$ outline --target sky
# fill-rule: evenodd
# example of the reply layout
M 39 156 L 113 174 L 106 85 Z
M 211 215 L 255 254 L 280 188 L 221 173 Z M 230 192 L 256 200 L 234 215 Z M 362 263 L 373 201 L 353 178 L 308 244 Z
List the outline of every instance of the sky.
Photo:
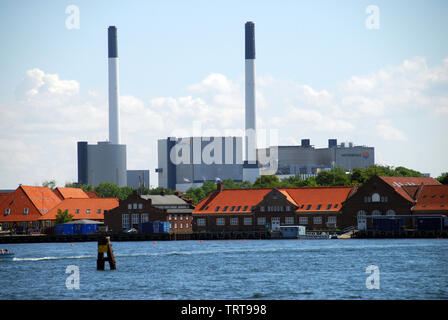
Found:
M 151 171 L 151 186 L 157 186 L 157 140 L 170 136 L 213 135 L 235 134 L 244 129 L 244 23 L 250 21 L 255 22 L 256 56 L 256 98 L 257 128 L 262 137 L 277 137 L 275 143 L 282 145 L 300 144 L 300 139 L 309 139 L 315 147 L 326 147 L 330 139 L 375 147 L 375 164 L 412 168 L 435 177 L 448 170 L 448 19 L 448 2 L 431 0 L 355 1 L 194 1 L 49 1 L 2 0 L 0 7 L 0 189 L 15 189 L 19 184 L 39 185 L 48 180 L 55 180 L 60 187 L 77 180 L 77 141 L 88 141 L 90 145 L 108 139 L 107 27 L 114 24 L 118 30 L 121 139 L 127 146 L 127 169 L 147 169 Z M 268 140 L 259 139 L 259 146 L 265 146 Z

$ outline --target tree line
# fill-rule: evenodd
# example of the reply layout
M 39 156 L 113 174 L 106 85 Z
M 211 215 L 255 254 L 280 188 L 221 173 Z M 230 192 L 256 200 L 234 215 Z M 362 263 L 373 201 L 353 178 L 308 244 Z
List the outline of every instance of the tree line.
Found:
M 420 172 L 400 166 L 395 168 L 388 166 L 382 166 L 376 165 L 364 169 L 358 168 L 348 172 L 341 168 L 337 167 L 327 170 L 320 171 L 317 175 L 302 179 L 300 175 L 291 176 L 280 180 L 276 175 L 264 175 L 259 177 L 253 184 L 248 181 L 236 182 L 231 179 L 222 181 L 224 189 L 276 188 L 326 186 L 347 186 L 356 185 L 360 186 L 374 176 L 419 177 L 423 176 Z M 134 190 L 143 195 L 157 195 L 163 192 L 166 194 L 174 194 L 174 191 L 167 188 L 158 187 L 152 189 L 145 187 L 137 189 L 128 186 L 120 187 L 113 183 L 106 182 L 94 187 L 90 185 L 82 185 L 75 183 L 66 183 L 64 187 L 71 187 L 80 188 L 85 191 L 93 191 L 97 193 L 99 197 L 116 198 L 123 200 L 127 198 Z M 188 189 L 182 196 L 187 199 L 191 199 L 193 204 L 196 204 L 216 190 L 217 186 L 215 182 L 204 182 L 201 187 L 193 188 Z M 441 184 L 448 184 L 448 171 L 436 178 Z M 42 185 L 54 189 L 57 183 L 53 180 L 45 181 Z

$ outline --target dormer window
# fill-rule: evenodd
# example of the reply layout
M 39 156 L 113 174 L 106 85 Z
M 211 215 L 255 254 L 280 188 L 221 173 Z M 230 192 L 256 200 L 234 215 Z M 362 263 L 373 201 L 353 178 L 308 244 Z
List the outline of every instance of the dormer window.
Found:
M 25 208 L 24 207 L 23 214 L 27 215 L 29 212 L 29 208 Z
M 5 209 L 4 216 L 5 214 L 5 216 L 10 214 L 10 208 L 6 208 L 8 209 Z
M 374 193 L 373 195 L 372 193 L 372 202 L 380 202 L 380 195 L 378 193 Z

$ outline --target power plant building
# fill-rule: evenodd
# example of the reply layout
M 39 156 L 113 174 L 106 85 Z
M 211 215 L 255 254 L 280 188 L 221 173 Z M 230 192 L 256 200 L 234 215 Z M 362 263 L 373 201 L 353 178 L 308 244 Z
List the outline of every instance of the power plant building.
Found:
M 310 139 L 302 139 L 300 146 L 278 146 L 256 150 L 259 157 L 265 154 L 272 157 L 270 161 L 276 162 L 270 164 L 270 168 L 276 168 L 276 172 L 269 172 L 262 170 L 262 174 L 275 174 L 279 176 L 294 175 L 299 174 L 305 177 L 314 175 L 320 170 L 327 170 L 336 167 L 341 167 L 347 171 L 351 171 L 356 168 L 366 168 L 375 164 L 374 159 L 374 147 L 360 146 L 356 146 L 352 143 L 345 143 L 337 144 L 337 139 L 328 139 L 328 147 L 324 148 L 316 148 L 310 144 Z
M 194 137 L 178 138 L 173 137 L 165 139 L 158 139 L 158 167 L 156 171 L 158 174 L 158 181 L 159 187 L 163 187 L 184 192 L 192 187 L 199 187 L 205 182 L 215 182 L 219 180 L 231 179 L 235 181 L 242 181 L 243 174 L 242 145 L 242 137 Z

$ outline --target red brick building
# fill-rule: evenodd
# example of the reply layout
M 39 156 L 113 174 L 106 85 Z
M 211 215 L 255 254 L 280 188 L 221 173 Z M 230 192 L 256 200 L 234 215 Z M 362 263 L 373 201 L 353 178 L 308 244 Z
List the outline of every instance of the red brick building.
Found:
M 192 216 L 193 208 L 192 204 L 181 197 L 177 195 L 139 195 L 135 192 L 126 199 L 119 201 L 119 205 L 114 209 L 106 211 L 104 215 L 104 222 L 113 233 L 120 233 L 131 228 L 140 229 L 141 222 L 154 221 L 166 221 L 170 223 L 170 233 L 175 234 L 192 234 Z
M 281 226 L 296 225 L 305 225 L 307 230 L 322 231 L 336 231 L 340 225 L 342 204 L 356 189 L 355 187 L 307 187 L 268 189 L 222 189 L 222 185 L 218 185 L 218 190 L 199 203 L 193 212 L 194 222 L 194 231 L 200 233 L 244 232 L 248 233 L 253 232 L 279 232 Z

